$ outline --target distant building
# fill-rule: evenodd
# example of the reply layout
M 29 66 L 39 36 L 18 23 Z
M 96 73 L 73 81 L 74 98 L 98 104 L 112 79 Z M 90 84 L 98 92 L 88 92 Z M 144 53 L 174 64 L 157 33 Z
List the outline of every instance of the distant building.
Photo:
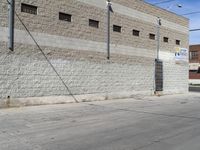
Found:
M 191 45 L 190 47 L 189 54 L 190 60 L 189 58 L 190 62 L 190 74 L 189 76 L 190 80 L 190 84 L 200 84 L 200 44 L 198 45 Z

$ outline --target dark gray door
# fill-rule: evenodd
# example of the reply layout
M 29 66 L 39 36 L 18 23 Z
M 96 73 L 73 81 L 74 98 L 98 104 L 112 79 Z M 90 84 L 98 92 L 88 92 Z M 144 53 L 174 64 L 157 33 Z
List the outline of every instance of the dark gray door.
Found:
M 159 60 L 155 60 L 155 81 L 156 91 L 163 91 L 163 62 Z

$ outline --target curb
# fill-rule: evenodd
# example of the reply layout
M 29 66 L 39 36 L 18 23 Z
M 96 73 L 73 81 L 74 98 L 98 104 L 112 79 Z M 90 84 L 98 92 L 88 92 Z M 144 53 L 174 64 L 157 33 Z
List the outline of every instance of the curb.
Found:
M 50 96 L 46 97 L 37 97 L 19 98 L 15 98 L 9 97 L 6 99 L 4 99 L 0 100 L 0 108 L 4 108 L 21 107 L 30 106 L 45 105 L 62 104 L 73 103 L 77 103 L 73 98 L 72 96 Z M 78 95 L 74 95 L 75 97 L 78 101 L 78 103 L 85 102 L 102 101 L 114 99 L 124 99 L 144 96 L 148 96 L 152 95 L 151 91 L 144 91 L 142 92 L 126 92 L 116 93 L 112 93 L 106 94 L 108 93 L 96 94 L 92 94 Z

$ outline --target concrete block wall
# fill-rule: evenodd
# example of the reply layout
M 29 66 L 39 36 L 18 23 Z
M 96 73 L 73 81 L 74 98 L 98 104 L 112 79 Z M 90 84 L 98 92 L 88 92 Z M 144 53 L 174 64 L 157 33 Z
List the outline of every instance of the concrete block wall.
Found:
M 105 59 L 99 58 L 87 58 L 87 54 L 74 52 L 74 50 L 56 49 L 58 52 L 54 53 L 54 49 L 47 47 L 41 47 L 45 52 L 58 72 L 73 94 L 77 95 L 88 94 L 106 93 L 131 92 L 140 91 L 151 94 L 153 87 L 153 63 L 151 59 L 139 60 L 144 58 L 127 57 L 115 56 L 115 59 L 109 62 Z M 3 49 L 1 56 L 1 89 L 0 87 L 1 98 L 5 98 L 9 96 L 16 98 L 35 97 L 68 95 L 69 93 L 45 59 L 41 54 L 36 47 L 22 44 L 24 45 L 17 45 L 14 53 L 8 54 L 7 49 Z M 72 59 L 70 55 L 77 55 Z M 5 46 L 7 44 L 0 43 Z
M 164 89 L 165 93 L 179 93 L 187 91 L 187 64 L 181 66 L 176 64 L 173 58 L 176 39 L 181 40 L 181 47 L 188 47 L 188 20 L 160 9 L 155 8 L 141 1 L 131 1 L 129 6 L 126 0 L 114 1 L 113 6 L 115 12 L 111 17 L 112 24 L 122 25 L 122 33 L 111 33 L 111 61 L 106 61 L 106 45 L 105 41 L 106 29 L 106 14 L 105 5 L 102 1 L 92 0 L 62 0 L 58 1 L 50 0 L 16 0 L 16 10 L 41 47 L 72 93 L 76 95 L 99 94 L 106 94 L 104 95 L 126 93 L 125 95 L 129 97 L 135 94 L 152 94 L 154 90 L 154 61 L 156 54 L 156 41 L 148 39 L 148 33 L 156 33 L 156 14 L 162 14 L 164 24 L 161 30 L 161 37 L 166 36 L 170 37 L 169 43 L 165 43 L 161 42 L 161 53 L 164 64 Z M 8 97 L 15 98 L 40 97 L 51 96 L 68 96 L 69 93 L 40 52 L 17 18 L 15 25 L 15 52 L 10 52 L 7 48 L 7 44 L 8 40 L 7 35 L 8 31 L 7 26 L 7 3 L 1 3 L 0 24 L 0 42 L 1 46 L 0 67 L 0 98 L 4 99 Z M 31 4 L 38 7 L 38 15 L 33 15 L 19 12 L 21 3 Z M 58 12 L 64 12 L 72 14 L 72 22 L 65 22 L 58 20 Z M 88 19 L 100 20 L 100 28 L 96 29 L 88 26 Z M 140 30 L 140 37 L 133 37 L 132 32 L 133 29 Z M 141 2 L 146 11 L 142 10 Z M 126 11 L 119 12 L 121 9 Z M 145 17 L 140 19 L 141 15 Z
M 170 62 L 164 61 L 164 89 L 163 93 L 165 94 L 182 93 L 186 93 L 188 92 L 189 84 L 188 85 L 189 79 L 189 69 L 188 64 L 174 64 L 173 60 L 172 62 Z

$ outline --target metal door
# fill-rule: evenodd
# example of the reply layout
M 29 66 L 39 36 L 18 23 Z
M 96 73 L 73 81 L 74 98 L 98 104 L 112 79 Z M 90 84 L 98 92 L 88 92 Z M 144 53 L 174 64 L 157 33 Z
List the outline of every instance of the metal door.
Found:
M 161 60 L 157 60 L 156 58 L 155 63 L 155 85 L 156 91 L 163 91 L 163 62 Z

